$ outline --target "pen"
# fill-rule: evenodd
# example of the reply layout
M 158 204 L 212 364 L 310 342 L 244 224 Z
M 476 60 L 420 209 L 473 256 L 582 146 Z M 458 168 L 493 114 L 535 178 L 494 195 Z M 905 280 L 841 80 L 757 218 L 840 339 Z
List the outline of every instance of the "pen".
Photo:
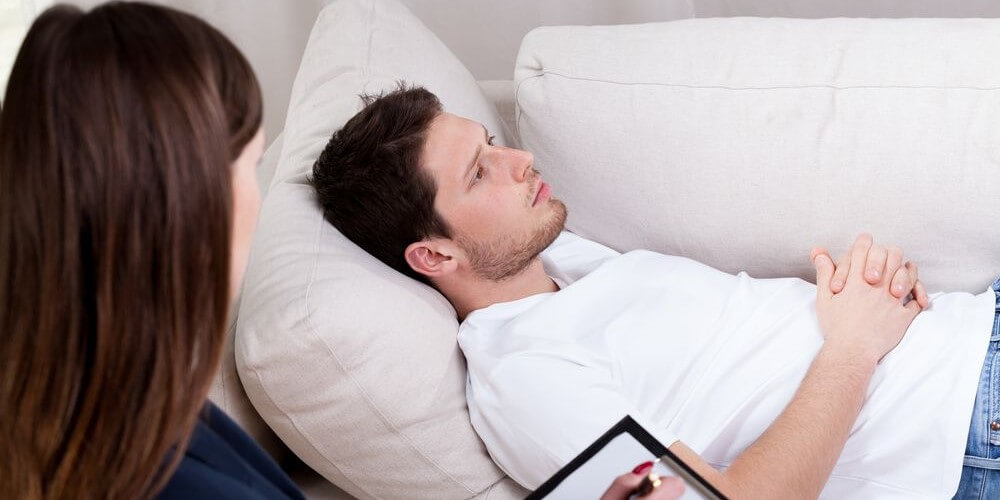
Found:
M 649 472 L 642 480 L 634 492 L 634 498 L 640 498 L 647 495 L 662 484 L 662 481 L 659 475 L 653 472 Z

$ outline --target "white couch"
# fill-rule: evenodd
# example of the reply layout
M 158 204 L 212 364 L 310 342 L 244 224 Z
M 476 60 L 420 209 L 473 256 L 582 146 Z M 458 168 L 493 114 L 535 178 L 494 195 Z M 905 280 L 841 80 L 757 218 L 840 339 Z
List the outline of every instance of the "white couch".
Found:
M 398 275 L 354 247 L 321 219 L 305 177 L 329 134 L 358 109 L 357 93 L 391 87 L 397 78 L 425 85 L 440 95 L 448 110 L 483 121 L 504 143 L 522 146 L 536 154 L 536 164 L 570 208 L 569 229 L 623 251 L 639 247 L 692 257 L 728 271 L 746 270 L 757 276 L 809 275 L 808 250 L 815 243 L 842 250 L 861 229 L 903 246 L 919 264 L 929 288 L 980 291 L 1000 272 L 1000 225 L 990 223 L 1000 182 L 1000 71 L 985 62 L 998 60 L 1000 23 L 987 20 L 855 20 L 707 19 L 646 26 L 544 28 L 529 35 L 522 44 L 514 81 L 476 82 L 441 43 L 395 1 L 342 0 L 320 13 L 296 79 L 284 131 L 266 152 L 260 175 L 266 195 L 234 333 L 234 344 L 213 397 L 274 454 L 291 463 L 286 444 L 305 464 L 297 478 L 312 497 L 411 498 L 516 498 L 526 493 L 502 475 L 475 437 L 463 405 L 464 371 L 453 337 L 457 326 L 449 304 L 433 290 Z M 309 473 L 310 467 L 341 489 Z

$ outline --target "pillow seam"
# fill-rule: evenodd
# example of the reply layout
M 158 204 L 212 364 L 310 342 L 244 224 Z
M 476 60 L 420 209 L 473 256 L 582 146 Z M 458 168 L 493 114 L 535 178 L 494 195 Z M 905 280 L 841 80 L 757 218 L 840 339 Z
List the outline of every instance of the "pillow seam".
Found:
M 844 85 L 822 84 L 790 85 L 750 86 L 701 85 L 651 81 L 647 82 L 643 81 L 628 82 L 597 78 L 571 75 L 552 70 L 542 70 L 539 74 L 533 75 L 522 80 L 518 85 L 518 93 L 521 84 L 530 79 L 548 76 L 555 76 L 567 79 L 628 86 L 635 85 L 672 87 L 698 89 L 729 90 L 737 91 L 750 90 L 774 90 L 824 88 L 836 90 L 876 89 L 903 89 L 958 90 L 989 91 L 1000 91 L 1000 86 L 955 86 L 933 85 Z

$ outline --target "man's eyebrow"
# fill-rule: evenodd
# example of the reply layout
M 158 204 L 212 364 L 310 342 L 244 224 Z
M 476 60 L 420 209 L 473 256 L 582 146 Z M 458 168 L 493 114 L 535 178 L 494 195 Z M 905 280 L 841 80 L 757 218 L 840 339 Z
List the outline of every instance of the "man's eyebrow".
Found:
M 479 157 L 481 153 L 482 149 L 482 143 L 477 148 L 476 152 L 470 164 L 466 169 L 464 174 L 462 178 L 464 180 L 467 190 L 471 182 L 469 178 L 478 163 Z M 489 141 L 489 133 L 485 126 L 481 124 L 483 130 L 484 138 L 484 143 Z

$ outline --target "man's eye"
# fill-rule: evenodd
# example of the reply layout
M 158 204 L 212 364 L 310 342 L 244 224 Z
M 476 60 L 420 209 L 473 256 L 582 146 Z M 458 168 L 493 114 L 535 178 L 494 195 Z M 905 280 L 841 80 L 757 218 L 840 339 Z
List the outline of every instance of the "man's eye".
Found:
M 478 181 L 482 179 L 485 175 L 485 171 L 482 167 L 478 167 L 475 176 L 474 181 Z
M 494 142 L 495 136 L 491 135 L 492 136 L 489 136 L 487 143 L 492 146 Z

